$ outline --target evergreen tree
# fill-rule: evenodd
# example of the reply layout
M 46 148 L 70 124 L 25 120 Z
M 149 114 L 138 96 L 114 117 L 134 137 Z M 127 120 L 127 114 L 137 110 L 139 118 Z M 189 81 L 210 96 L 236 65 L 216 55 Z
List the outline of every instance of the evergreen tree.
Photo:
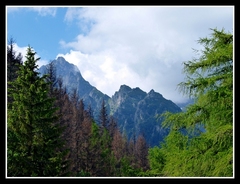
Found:
M 8 42 L 7 51 L 7 80 L 8 82 L 13 81 L 16 79 L 18 75 L 17 72 L 19 69 L 20 65 L 22 65 L 22 56 L 20 52 L 17 56 L 16 53 L 16 51 L 14 49 L 14 45 L 15 43 L 13 38 L 10 38 Z M 8 97 L 7 100 L 7 102 L 11 102 L 12 101 L 11 97 Z M 8 89 L 10 87 L 10 83 L 8 83 L 7 86 Z
M 34 176 L 60 176 L 65 174 L 65 167 L 68 165 L 62 160 L 66 153 L 67 152 L 61 150 L 64 143 L 60 137 L 63 130 L 57 125 L 55 123 L 58 118 L 55 114 L 57 109 L 53 107 L 54 99 L 49 97 L 49 83 L 46 82 L 46 75 L 40 77 L 37 71 L 38 67 L 36 63 L 40 58 L 35 59 L 36 52 L 29 46 L 27 50 L 26 60 L 22 66 L 21 64 L 18 74 L 18 78 L 10 83 L 12 88 L 9 88 L 9 96 L 13 98 L 13 101 L 8 109 L 7 116 L 7 172 L 8 176 L 23 176 L 27 177 Z
M 89 117 L 91 117 L 91 119 L 94 119 L 94 115 L 92 114 L 94 114 L 93 110 L 91 106 L 91 104 L 89 104 L 86 111 Z
M 206 176 L 229 177 L 233 176 L 233 34 L 227 33 L 223 30 L 211 29 L 213 32 L 210 38 L 200 38 L 199 43 L 203 45 L 203 49 L 200 54 L 200 57 L 184 63 L 184 71 L 187 75 L 186 81 L 179 84 L 180 89 L 185 94 L 196 99 L 195 103 L 187 107 L 186 111 L 175 114 L 167 112 L 163 115 L 165 119 L 162 126 L 169 127 L 171 130 L 164 143 L 161 144 L 161 161 L 166 165 L 159 164 L 161 172 L 165 176 Z M 152 155 L 150 161 L 153 164 L 154 155 Z M 183 129 L 187 130 L 187 134 L 182 131 Z
M 101 108 L 99 116 L 99 124 L 101 128 L 102 131 L 104 129 L 102 128 L 107 128 L 108 126 L 108 119 L 107 110 L 106 108 L 104 98 L 102 101 Z
M 64 151 L 65 150 L 69 150 L 68 154 L 64 158 L 68 166 L 67 170 L 70 174 L 71 172 L 71 176 L 74 175 L 73 168 L 72 170 L 74 161 L 71 157 L 71 152 L 70 152 L 72 144 L 72 127 L 69 126 L 70 123 L 69 123 L 72 119 L 72 109 L 71 107 L 72 105 L 66 90 L 66 86 L 64 89 L 63 86 L 62 78 L 56 76 L 56 67 L 54 61 L 52 61 L 46 66 L 46 70 L 44 74 L 48 77 L 46 77 L 46 82 L 49 83 L 49 95 L 51 98 L 55 98 L 54 105 L 54 107 L 58 108 L 57 112 L 56 110 L 56 115 L 60 118 L 55 122 L 58 126 L 60 125 L 64 130 L 61 135 L 61 138 L 66 142 L 60 150 Z
M 107 128 L 109 132 L 110 137 L 113 139 L 114 134 L 118 128 L 116 119 L 112 116 L 110 116 L 109 119 L 109 126 Z
M 46 79 L 48 83 L 49 81 L 50 86 L 50 90 L 49 90 L 51 98 L 52 97 L 56 96 L 56 95 L 58 84 L 58 79 L 56 73 L 56 67 L 53 61 L 52 61 L 46 66 L 46 70 L 45 74 L 47 74 L 47 78 Z
M 154 176 L 162 176 L 161 173 L 166 163 L 165 162 L 166 159 L 164 158 L 166 157 L 162 152 L 163 149 L 158 147 L 159 146 L 154 146 L 154 147 L 149 149 L 148 154 L 149 163 L 151 170 L 149 172 Z
M 20 52 L 17 56 L 16 54 L 16 50 L 15 52 L 14 47 L 15 42 L 13 38 L 10 38 L 8 42 L 7 51 L 7 79 L 8 81 L 12 81 L 17 78 L 17 72 L 19 68 L 22 63 L 22 56 Z

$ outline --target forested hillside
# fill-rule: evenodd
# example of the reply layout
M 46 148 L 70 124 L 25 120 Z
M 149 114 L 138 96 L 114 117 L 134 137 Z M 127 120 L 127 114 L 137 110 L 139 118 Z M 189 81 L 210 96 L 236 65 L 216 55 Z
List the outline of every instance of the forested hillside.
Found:
M 232 177 L 234 172 L 233 117 L 233 35 L 222 30 L 212 29 L 211 37 L 200 38 L 198 43 L 203 46 L 203 50 L 198 51 L 198 58 L 185 62 L 183 70 L 186 75 L 186 80 L 179 84 L 180 91 L 196 100 L 183 111 L 174 113 L 168 111 L 155 117 L 164 120 L 162 126 L 169 129 L 170 133 L 165 137 L 164 141 L 159 142 L 159 146 L 149 147 L 146 141 L 145 136 L 141 134 L 128 140 L 125 134 L 120 131 L 117 120 L 107 112 L 105 99 L 103 100 L 97 117 L 93 117 L 91 106 L 86 106 L 76 90 L 68 93 L 61 78 L 57 78 L 54 64 L 48 65 L 46 75 L 40 76 L 38 72 L 36 53 L 33 48 L 29 46 L 24 61 L 22 56 L 15 53 L 13 39 L 10 39 L 7 49 L 7 159 L 7 177 L 58 177 L 62 176 L 73 177 L 132 177 L 136 176 L 145 177 Z M 146 108 L 146 104 L 141 104 Z

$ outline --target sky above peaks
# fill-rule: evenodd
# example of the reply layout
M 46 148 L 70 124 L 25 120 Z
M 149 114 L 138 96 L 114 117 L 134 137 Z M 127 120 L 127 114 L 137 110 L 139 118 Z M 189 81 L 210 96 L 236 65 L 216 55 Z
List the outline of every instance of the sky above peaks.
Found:
M 76 65 L 79 69 L 84 79 L 101 91 L 111 97 L 119 89 L 122 84 L 126 84 L 132 88 L 138 87 L 148 93 L 151 89 L 162 94 L 164 98 L 169 99 L 177 103 L 183 102 L 188 98 L 179 91 L 177 85 L 184 81 L 186 76 L 183 72 L 183 62 L 191 60 L 198 57 L 193 49 L 201 50 L 202 46 L 198 44 L 199 38 L 208 37 L 212 34 L 211 28 L 223 29 L 227 32 L 233 33 L 234 27 L 234 6 L 78 6 L 46 6 L 42 7 L 38 6 L 6 6 L 6 45 L 8 39 L 12 37 L 16 41 L 15 50 L 22 53 L 24 61 L 27 47 L 30 46 L 37 52 L 37 57 L 41 58 L 38 63 L 39 67 L 46 64 L 59 56 L 64 57 L 67 61 Z

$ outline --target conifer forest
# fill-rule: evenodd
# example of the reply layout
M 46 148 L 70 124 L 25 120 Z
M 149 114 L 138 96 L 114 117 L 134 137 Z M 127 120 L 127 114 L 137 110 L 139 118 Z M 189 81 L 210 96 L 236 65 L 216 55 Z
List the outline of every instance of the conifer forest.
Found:
M 162 126 L 170 129 L 169 133 L 158 146 L 150 147 L 147 143 L 143 133 L 128 140 L 125 133 L 120 131 L 118 127 L 118 122 L 114 117 L 109 115 L 103 99 L 98 118 L 93 117 L 91 105 L 87 106 L 78 94 L 76 89 L 68 93 L 60 77 L 56 76 L 55 66 L 50 63 L 47 69 L 47 74 L 39 76 L 37 61 L 41 59 L 36 57 L 36 52 L 29 44 L 26 56 L 16 53 L 14 46 L 14 38 L 9 38 L 7 48 L 7 120 L 6 124 L 7 128 L 6 172 L 7 177 L 234 177 L 234 156 L 233 85 L 233 35 L 223 30 L 211 29 L 212 34 L 204 38 L 199 38 L 198 43 L 202 46 L 203 50 L 196 50 L 196 58 L 183 62 L 183 70 L 186 79 L 177 85 L 180 92 L 194 99 L 194 103 L 186 107 L 184 111 L 176 113 L 166 112 L 154 118 L 164 118 Z M 204 131 L 199 130 L 203 127 Z

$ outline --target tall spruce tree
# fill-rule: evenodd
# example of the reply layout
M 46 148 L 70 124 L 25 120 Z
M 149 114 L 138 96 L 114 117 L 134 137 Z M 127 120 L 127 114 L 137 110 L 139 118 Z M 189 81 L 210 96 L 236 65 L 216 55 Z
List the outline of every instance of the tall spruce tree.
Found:
M 168 112 L 164 114 L 165 119 L 162 126 L 169 127 L 171 130 L 164 143 L 161 144 L 160 152 L 161 157 L 159 165 L 161 168 L 157 169 L 156 167 L 151 169 L 160 171 L 159 175 L 170 176 L 223 177 L 229 177 L 233 176 L 233 35 L 222 30 L 212 29 L 211 37 L 200 38 L 198 42 L 204 46 L 200 53 L 200 57 L 184 63 L 184 71 L 187 75 L 186 81 L 179 84 L 180 89 L 184 93 L 196 99 L 195 103 L 187 107 L 186 111 L 174 114 Z M 150 165 L 157 165 L 155 157 L 154 152 L 150 150 Z M 188 130 L 187 134 L 182 131 L 183 129 Z M 159 158 L 159 153 L 155 156 Z M 204 131 L 200 130 L 204 127 Z
M 103 130 L 103 129 L 108 127 L 108 122 L 109 124 L 108 119 L 107 109 L 106 106 L 105 101 L 106 100 L 102 99 L 101 110 L 100 108 L 99 119 L 99 124 L 102 130 Z
M 57 90 L 58 84 L 58 79 L 56 73 L 56 67 L 53 61 L 51 61 L 46 67 L 45 75 L 46 74 L 47 74 L 47 78 L 46 79 L 48 83 L 49 81 L 50 85 L 50 96 L 53 97 L 58 95 L 56 93 L 59 91 Z
M 12 81 L 16 79 L 18 74 L 17 73 L 18 69 L 19 70 L 20 65 L 22 65 L 22 57 L 21 53 L 20 53 L 16 55 L 16 51 L 14 49 L 15 42 L 13 38 L 12 37 L 8 40 L 7 51 L 7 81 Z M 11 98 L 7 98 L 7 102 L 11 102 L 12 100 Z M 7 88 L 11 87 L 10 86 L 10 84 L 7 84 Z
M 53 105 L 54 99 L 49 97 L 49 83 L 46 82 L 46 75 L 39 77 L 37 70 L 38 66 L 36 63 L 40 58 L 35 59 L 36 52 L 29 46 L 27 50 L 26 59 L 23 65 L 20 66 L 17 79 L 9 83 L 12 85 L 9 89 L 9 96 L 12 97 L 13 101 L 9 107 L 7 113 L 7 176 L 14 176 L 24 177 L 43 176 L 49 177 L 54 176 L 60 176 L 65 174 L 64 170 L 67 165 L 64 163 L 63 158 L 67 152 L 60 150 L 64 143 L 60 136 L 63 130 L 59 126 L 54 123 L 58 118 L 55 114 L 56 110 Z
M 8 40 L 7 53 L 7 79 L 8 81 L 12 81 L 17 78 L 17 72 L 19 68 L 22 63 L 22 57 L 21 53 L 20 53 L 16 55 L 16 51 L 14 49 L 15 42 L 13 38 L 11 38 Z

